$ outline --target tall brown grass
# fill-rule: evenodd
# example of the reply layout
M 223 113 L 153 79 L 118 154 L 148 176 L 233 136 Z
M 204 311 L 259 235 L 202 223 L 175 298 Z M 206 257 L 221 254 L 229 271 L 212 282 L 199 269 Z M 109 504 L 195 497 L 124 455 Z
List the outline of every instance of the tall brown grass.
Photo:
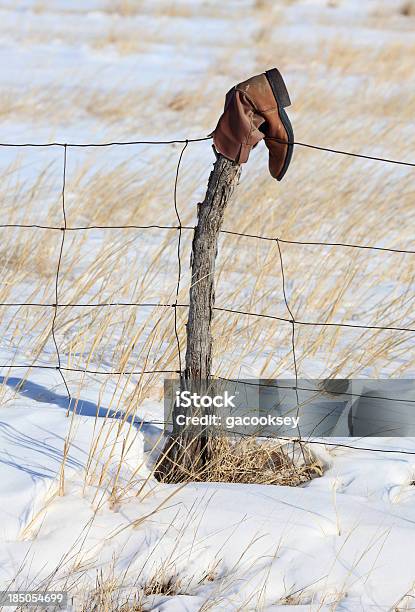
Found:
M 401 11 L 380 6 L 358 22 L 353 17 L 338 30 L 335 6 L 307 12 L 316 38 L 302 40 L 303 30 L 295 31 L 298 3 L 257 1 L 252 9 L 242 10 L 240 23 L 221 41 L 206 27 L 199 38 L 215 59 L 197 78 L 186 77 L 161 96 L 162 78 L 146 82 L 139 71 L 140 64 L 156 45 L 167 43 L 192 48 L 196 42 L 157 24 L 195 18 L 195 7 L 181 3 L 145 4 L 121 0 L 104 10 L 111 24 L 99 31 L 79 31 L 62 18 L 57 34 L 65 45 L 76 45 L 82 40 L 91 53 L 113 53 L 117 57 L 136 57 L 139 86 L 124 87 L 121 81 L 102 88 L 79 78 L 75 69 L 65 75 L 65 85 L 1 89 L 0 118 L 20 122 L 47 122 L 52 136 L 62 123 L 94 121 L 100 138 L 134 139 L 180 133 L 180 137 L 204 135 L 214 128 L 228 88 L 251 74 L 277 64 L 286 77 L 294 104 L 289 110 L 298 140 L 352 151 L 411 160 L 415 101 L 411 84 L 414 79 L 414 44 L 410 33 L 411 3 L 403 3 Z M 132 417 L 144 415 L 144 399 L 162 400 L 162 374 L 121 374 L 130 371 L 178 369 L 177 347 L 171 307 L 91 306 L 109 301 L 172 303 L 178 274 L 177 230 L 133 229 L 67 231 L 59 282 L 59 303 L 56 332 L 63 364 L 73 368 L 122 372 L 114 376 L 65 372 L 74 397 L 80 397 L 93 384 L 97 406 L 122 414 L 121 420 L 98 419 L 83 477 L 85 488 L 100 485 L 108 494 L 104 501 L 115 508 L 127 495 L 148 493 L 139 465 L 126 483 L 104 453 L 111 432 L 121 444 Z M 413 184 L 411 170 L 297 148 L 285 182 L 277 185 L 267 174 L 265 149 L 260 145 L 242 171 L 242 180 L 224 221 L 226 229 L 293 240 L 337 242 L 411 249 L 413 238 Z M 298 320 L 415 327 L 413 289 L 414 256 L 342 248 L 281 244 L 290 306 Z M 176 224 L 172 189 L 180 147 L 138 147 L 91 150 L 68 149 L 67 202 L 68 227 L 102 225 Z M 296 356 L 300 376 L 404 376 L 414 372 L 413 336 L 405 332 L 315 327 L 296 327 Z M 221 239 L 217 269 L 217 306 L 287 317 L 282 291 L 282 277 L 276 243 L 223 234 Z M 290 323 L 217 311 L 214 320 L 214 371 L 221 376 L 253 375 L 270 378 L 294 373 Z M 61 226 L 62 150 L 20 150 L 0 172 L 1 223 L 42 223 Z M 0 302 L 53 302 L 61 231 L 2 228 Z M 16 364 L 57 364 L 51 337 L 53 307 L 1 306 L 2 345 Z M 190 145 L 184 155 L 178 195 L 182 224 L 192 226 L 213 159 L 209 142 Z M 224 444 L 222 465 L 211 468 L 209 480 L 247 482 L 252 476 L 252 448 L 244 448 L 243 470 L 236 470 L 235 449 Z M 37 4 L 31 32 L 15 32 L 17 43 L 36 46 L 49 36 L 47 14 L 58 9 L 45 2 Z M 182 251 L 183 273 L 178 301 L 186 305 L 188 298 L 191 230 L 183 230 Z M 90 609 L 108 609 L 118 588 L 108 579 L 98 584 Z M 234 14 L 224 2 L 218 9 L 208 5 L 200 11 L 207 24 L 212 16 L 233 24 Z M 148 583 L 149 592 L 174 585 L 175 575 L 166 571 Z M 187 309 L 177 308 L 179 344 L 183 355 Z M 391 32 L 380 44 L 362 34 L 361 25 L 376 33 L 387 27 Z M 24 537 L 36 537 L 42 513 L 24 530 Z M 288 473 L 263 471 L 266 482 L 278 483 Z M 5 404 L 15 395 L 4 383 L 0 388 L 0 401 Z M 63 460 L 57 494 L 65 495 L 65 464 Z M 152 27 L 136 29 L 142 10 Z M 73 431 L 69 426 L 64 455 L 70 447 Z M 23 380 L 37 372 L 30 367 L 21 373 Z M 52 382 L 59 394 L 65 394 L 58 378 Z M 287 604 L 301 597 L 287 594 Z

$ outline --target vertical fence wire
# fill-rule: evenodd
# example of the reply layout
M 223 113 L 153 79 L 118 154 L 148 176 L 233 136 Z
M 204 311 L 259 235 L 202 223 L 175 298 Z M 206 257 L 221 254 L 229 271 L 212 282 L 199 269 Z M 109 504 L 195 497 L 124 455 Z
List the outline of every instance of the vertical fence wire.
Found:
M 286 279 L 283 260 L 283 256 L 279 238 L 276 239 L 279 255 L 280 264 L 282 280 L 282 292 L 285 305 L 290 317 L 290 322 L 292 327 L 291 332 L 291 339 L 293 362 L 295 378 L 296 411 L 296 416 L 299 420 L 299 413 L 300 407 L 299 403 L 298 380 L 298 370 L 296 354 L 295 337 L 295 318 L 289 304 L 286 288 Z M 306 463 L 306 459 L 304 449 L 302 443 L 302 437 L 298 419 L 297 429 L 300 448 L 305 465 Z M 293 451 L 294 453 L 294 446 Z
M 61 368 L 62 365 L 58 343 L 56 337 L 56 330 L 55 328 L 59 305 L 59 283 L 61 266 L 67 225 L 67 221 L 65 203 L 66 176 L 67 166 L 67 146 L 66 143 L 63 147 L 63 172 L 61 197 L 62 209 L 63 225 L 61 228 L 61 239 L 58 259 L 55 278 L 55 301 L 53 305 L 54 310 L 51 328 L 51 333 L 55 347 L 58 365 L 56 367 L 62 379 L 66 389 L 69 403 L 71 400 L 71 394 L 66 380 Z
M 175 295 L 175 300 L 173 305 L 174 311 L 174 327 L 178 353 L 178 357 L 180 376 L 182 375 L 182 362 L 180 340 L 178 333 L 178 323 L 177 316 L 178 298 L 180 289 L 180 285 L 182 273 L 181 254 L 182 226 L 181 219 L 178 208 L 177 195 L 179 176 L 183 155 L 190 141 L 186 140 L 184 145 L 181 150 L 178 161 L 176 171 L 174 185 L 174 207 L 178 223 L 177 229 L 178 229 L 177 257 L 178 263 L 178 272 Z
M 68 371 L 108 375 L 129 374 L 178 373 L 178 370 L 146 370 L 142 372 L 116 372 L 69 367 L 62 364 L 58 341 L 56 335 L 56 323 L 60 306 L 80 306 L 88 308 L 94 306 L 148 306 L 149 304 L 107 303 L 99 304 L 59 304 L 59 285 L 66 232 L 74 230 L 135 228 L 146 229 L 156 227 L 178 230 L 177 256 L 178 272 L 174 304 L 152 304 L 161 307 L 174 307 L 174 325 L 178 356 L 180 375 L 182 371 L 182 360 L 178 327 L 177 310 L 179 306 L 188 307 L 188 304 L 178 304 L 182 272 L 181 255 L 182 231 L 194 229 L 182 225 L 177 200 L 178 185 L 183 155 L 189 143 L 210 140 L 211 136 L 199 138 L 180 140 L 90 143 L 63 143 L 59 142 L 41 143 L 0 143 L 0 147 L 63 147 L 63 169 L 61 199 L 63 224 L 59 226 L 32 224 L 0 224 L 1 228 L 11 227 L 32 228 L 61 231 L 61 240 L 55 278 L 55 295 L 53 304 L 41 303 L 0 303 L 0 306 L 28 306 L 53 307 L 53 317 L 51 327 L 51 334 L 55 348 L 57 359 L 57 366 L 37 364 L 25 365 L 1 364 L 0 368 L 33 368 L 57 370 L 62 378 L 70 403 L 71 394 L 63 371 Z M 67 170 L 67 154 L 69 147 L 107 147 L 127 145 L 145 145 L 159 145 L 183 144 L 177 164 L 174 183 L 174 207 L 178 224 L 174 226 L 151 225 L 147 226 L 102 226 L 68 227 L 65 203 Z M 263 240 L 277 241 L 282 277 L 282 293 L 289 318 L 227 308 L 215 307 L 214 310 L 284 321 L 290 323 L 292 328 L 291 339 L 295 379 L 295 387 L 298 409 L 299 403 L 298 366 L 296 352 L 296 325 L 327 327 L 335 326 L 339 327 L 407 332 L 415 333 L 415 327 L 367 325 L 333 322 L 304 321 L 295 319 L 287 295 L 286 278 L 281 243 L 297 245 L 314 245 L 366 249 L 396 253 L 415 254 L 414 250 L 342 243 L 333 243 L 318 241 L 304 241 L 288 240 L 277 237 L 262 236 L 228 230 L 221 230 L 223 233 Z M 342 155 L 411 167 L 415 167 L 415 163 L 354 153 L 300 142 L 289 142 L 295 145 Z M 325 443 L 330 446 L 342 447 L 375 452 L 385 452 L 415 455 L 414 452 L 401 450 L 365 448 L 341 443 Z M 322 444 L 317 441 L 307 440 L 307 443 Z M 385 398 L 394 401 L 400 401 L 399 399 Z
M 293 361 L 296 385 L 296 393 L 297 407 L 299 403 L 298 390 L 298 371 L 296 354 L 295 341 L 295 319 L 292 311 L 289 304 L 287 296 L 286 287 L 286 279 L 285 275 L 283 259 L 282 250 L 280 244 L 279 238 L 276 238 L 276 241 L 279 253 L 280 264 L 282 279 L 282 287 L 283 297 L 285 305 L 290 317 L 290 321 L 292 328 L 291 338 Z

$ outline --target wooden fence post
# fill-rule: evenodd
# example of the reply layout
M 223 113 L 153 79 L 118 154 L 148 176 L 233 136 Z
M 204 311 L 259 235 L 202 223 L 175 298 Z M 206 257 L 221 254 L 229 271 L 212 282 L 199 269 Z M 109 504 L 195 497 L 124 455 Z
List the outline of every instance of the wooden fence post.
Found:
M 185 368 L 181 381 L 181 389 L 200 389 L 200 382 L 209 380 L 211 375 L 212 349 L 212 338 L 211 327 L 215 297 L 214 277 L 218 240 L 225 210 L 239 179 L 242 166 L 216 153 L 217 158 L 210 176 L 204 201 L 198 204 L 198 219 L 193 238 L 191 264 L 192 274 L 191 278 L 189 312 L 187 327 L 187 344 Z M 178 482 L 191 479 L 202 469 L 206 459 L 206 437 L 203 427 L 175 426 L 171 437 L 167 442 L 155 470 L 156 477 L 163 481 Z M 181 406 L 176 406 L 174 410 L 173 417 L 175 423 L 177 415 L 195 416 Z

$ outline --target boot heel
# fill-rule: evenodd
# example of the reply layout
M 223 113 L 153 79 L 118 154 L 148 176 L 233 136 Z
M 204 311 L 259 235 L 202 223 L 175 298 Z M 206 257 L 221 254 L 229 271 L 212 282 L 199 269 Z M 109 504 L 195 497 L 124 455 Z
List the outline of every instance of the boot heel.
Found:
M 291 101 L 285 83 L 281 74 L 276 67 L 272 69 L 265 72 L 265 73 L 273 92 L 275 98 L 277 102 L 280 107 L 284 108 L 291 105 Z
M 278 110 L 281 121 L 286 131 L 288 143 L 287 152 L 282 169 L 276 179 L 277 181 L 281 181 L 287 171 L 292 158 L 294 145 L 294 134 L 292 125 L 284 108 L 291 105 L 291 101 L 282 76 L 276 68 L 274 68 L 265 72 L 278 106 Z

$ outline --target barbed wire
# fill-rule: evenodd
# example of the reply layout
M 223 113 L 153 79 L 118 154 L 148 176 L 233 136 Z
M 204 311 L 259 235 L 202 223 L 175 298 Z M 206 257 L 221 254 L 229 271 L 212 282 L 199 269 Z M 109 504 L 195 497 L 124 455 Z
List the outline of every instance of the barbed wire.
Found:
M 77 372 L 98 375 L 133 375 L 154 374 L 173 374 L 182 376 L 182 359 L 178 329 L 177 308 L 188 308 L 190 304 L 180 304 L 178 301 L 182 271 L 181 256 L 182 230 L 194 231 L 194 227 L 182 226 L 177 200 L 177 191 L 183 154 L 189 144 L 210 140 L 211 136 L 197 138 L 162 140 L 115 141 L 98 143 L 64 143 L 60 142 L 38 143 L 0 143 L 0 147 L 23 148 L 63 147 L 63 164 L 61 197 L 62 213 L 62 226 L 39 224 L 0 224 L 0 228 L 19 228 L 58 231 L 62 233 L 55 277 L 55 301 L 51 303 L 23 302 L 0 302 L 0 307 L 53 307 L 51 334 L 57 357 L 57 365 L 33 363 L 24 365 L 6 364 L 0 365 L 0 369 L 41 369 L 58 371 L 65 386 L 69 403 L 72 399 L 69 387 L 63 372 Z M 176 145 L 183 145 L 179 155 L 175 175 L 173 193 L 173 203 L 178 225 L 153 224 L 149 225 L 99 225 L 69 226 L 67 222 L 65 199 L 67 172 L 67 154 L 69 148 L 89 148 L 144 145 Z M 174 302 L 165 304 L 154 302 L 133 302 L 63 303 L 59 302 L 59 283 L 66 233 L 76 231 L 86 231 L 94 229 L 100 230 L 155 229 L 178 231 L 177 256 L 178 270 Z M 88 308 L 114 306 L 174 308 L 174 329 L 177 345 L 179 369 L 161 369 L 134 371 L 110 371 L 71 367 L 63 365 L 56 336 L 56 324 L 59 308 L 76 307 Z M 289 323 L 292 327 L 291 344 L 295 377 L 295 384 L 289 388 L 295 390 L 298 408 L 299 402 L 298 390 L 304 390 L 299 385 L 295 333 L 296 325 L 328 327 L 332 326 L 361 329 L 407 332 L 414 333 L 415 328 L 407 327 L 356 324 L 327 321 L 323 322 L 303 321 L 296 319 L 289 304 L 286 289 L 286 279 L 281 244 L 361 249 L 400 254 L 415 254 L 415 250 L 336 242 L 291 240 L 280 237 L 253 234 L 224 229 L 220 233 L 246 238 L 276 242 L 281 268 L 283 297 L 289 318 L 268 314 L 223 307 L 213 306 L 216 311 L 269 319 Z M 274 138 L 278 142 L 351 157 L 411 167 L 415 167 L 415 163 L 399 160 L 357 153 L 296 141 L 286 141 Z M 415 452 L 367 448 L 340 443 L 332 443 L 302 438 L 299 431 L 299 439 L 274 436 L 286 441 L 341 447 L 378 452 L 397 453 L 415 455 Z M 396 398 L 381 398 L 391 401 L 412 401 Z M 150 423 L 168 424 L 162 421 Z

